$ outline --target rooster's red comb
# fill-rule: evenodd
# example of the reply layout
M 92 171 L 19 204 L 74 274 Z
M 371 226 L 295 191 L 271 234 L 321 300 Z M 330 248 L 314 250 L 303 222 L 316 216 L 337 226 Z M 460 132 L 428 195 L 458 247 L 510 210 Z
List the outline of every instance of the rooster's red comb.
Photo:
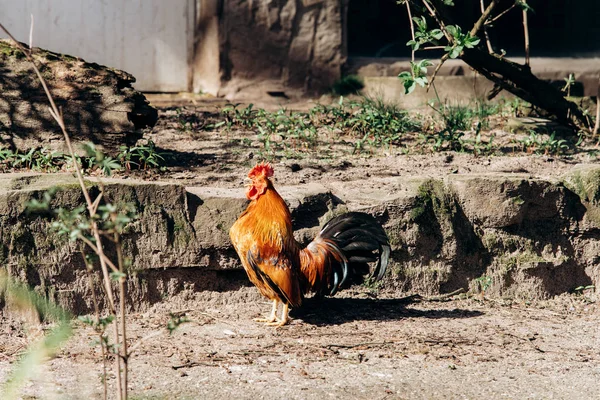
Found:
M 265 178 L 269 178 L 269 177 L 273 176 L 274 172 L 273 168 L 271 164 L 266 162 L 265 162 L 257 164 L 255 167 L 252 168 L 248 174 L 248 177 L 252 179 L 261 176 Z

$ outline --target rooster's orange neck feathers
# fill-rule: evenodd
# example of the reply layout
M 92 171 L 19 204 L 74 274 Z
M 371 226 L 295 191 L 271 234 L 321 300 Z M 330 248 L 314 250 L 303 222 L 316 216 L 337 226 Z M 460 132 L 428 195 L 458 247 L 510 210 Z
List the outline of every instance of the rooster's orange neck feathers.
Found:
M 282 234 L 292 236 L 291 216 L 288 208 L 285 202 L 277 192 L 269 178 L 273 175 L 273 167 L 268 163 L 259 163 L 251 170 L 248 175 L 252 182 L 246 192 L 246 196 L 251 202 L 248 208 L 253 219 L 254 229 L 256 235 L 266 242 L 280 242 Z M 276 245 L 280 250 L 284 243 L 277 243 Z

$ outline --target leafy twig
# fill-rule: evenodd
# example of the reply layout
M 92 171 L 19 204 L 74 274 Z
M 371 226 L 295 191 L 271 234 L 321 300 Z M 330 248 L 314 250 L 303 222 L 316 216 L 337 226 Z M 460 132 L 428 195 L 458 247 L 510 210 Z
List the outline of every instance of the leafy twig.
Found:
M 80 165 L 77 161 L 75 153 L 63 118 L 62 109 L 57 106 L 49 90 L 46 82 L 35 63 L 33 58 L 31 49 L 25 49 L 21 43 L 17 41 L 11 33 L 0 23 L 0 30 L 4 31 L 17 47 L 25 56 L 30 63 L 37 77 L 41 84 L 50 104 L 49 112 L 59 126 L 62 133 L 70 155 L 71 155 L 80 187 L 85 200 L 91 222 L 91 230 L 95 240 L 96 244 L 94 251 L 98 254 L 109 304 L 110 311 L 112 315 L 116 315 L 116 311 L 110 277 L 100 235 L 98 224 L 95 218 L 97 206 L 95 201 L 92 201 L 84 180 Z M 127 387 L 123 385 L 121 370 L 121 363 L 123 355 L 120 344 L 119 328 L 116 322 L 113 326 L 113 330 L 115 345 L 120 354 L 115 359 L 115 365 L 117 380 L 118 399 L 122 399 L 127 397 Z M 120 315 L 123 320 L 124 315 Z

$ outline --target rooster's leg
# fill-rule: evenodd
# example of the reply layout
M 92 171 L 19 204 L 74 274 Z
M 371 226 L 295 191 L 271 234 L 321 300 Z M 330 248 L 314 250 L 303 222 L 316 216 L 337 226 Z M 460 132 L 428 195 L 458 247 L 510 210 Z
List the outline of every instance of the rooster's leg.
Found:
M 257 318 L 253 319 L 257 322 L 276 323 L 277 323 L 276 313 L 277 311 L 279 301 L 275 299 L 274 301 L 273 299 L 273 305 L 271 313 L 268 318 Z
M 269 322 L 267 325 L 279 327 L 283 326 L 289 323 L 290 320 L 288 315 L 289 313 L 289 308 L 288 304 L 284 303 L 283 306 L 282 314 L 281 315 L 281 319 Z

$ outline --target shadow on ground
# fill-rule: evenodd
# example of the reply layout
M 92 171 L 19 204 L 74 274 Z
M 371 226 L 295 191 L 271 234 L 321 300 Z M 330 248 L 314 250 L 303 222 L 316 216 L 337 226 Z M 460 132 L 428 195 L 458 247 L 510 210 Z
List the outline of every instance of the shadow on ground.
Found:
M 392 299 L 348 298 L 314 298 L 306 299 L 301 308 L 291 312 L 291 317 L 301 319 L 306 323 L 319 326 L 328 325 L 336 325 L 354 321 L 379 321 L 398 320 L 406 318 L 426 318 L 433 319 L 450 318 L 454 319 L 479 317 L 484 314 L 483 312 L 463 309 L 415 310 L 406 306 L 419 301 L 419 297 L 410 296 L 404 298 Z

